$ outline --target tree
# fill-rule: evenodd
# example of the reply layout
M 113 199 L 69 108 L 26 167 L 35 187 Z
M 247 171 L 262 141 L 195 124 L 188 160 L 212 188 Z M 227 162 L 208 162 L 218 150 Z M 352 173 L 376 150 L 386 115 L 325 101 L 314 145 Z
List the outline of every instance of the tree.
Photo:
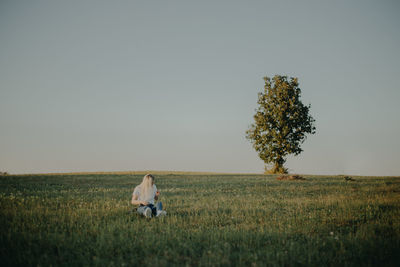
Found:
M 254 122 L 246 132 L 246 138 L 252 142 L 254 149 L 258 152 L 259 156 L 266 164 L 266 171 L 270 173 L 287 173 L 287 169 L 283 167 L 286 160 L 286 156 L 290 154 L 298 155 L 303 151 L 300 146 L 306 140 L 306 134 L 314 134 L 316 129 L 314 125 L 315 121 L 309 113 L 311 105 L 306 106 L 300 101 L 301 90 L 298 83 L 298 79 L 291 77 L 289 81 L 286 76 L 275 75 L 272 80 L 268 77 L 264 77 L 265 84 L 264 91 L 258 94 L 258 107 L 254 116 Z M 268 170 L 268 166 L 273 167 Z

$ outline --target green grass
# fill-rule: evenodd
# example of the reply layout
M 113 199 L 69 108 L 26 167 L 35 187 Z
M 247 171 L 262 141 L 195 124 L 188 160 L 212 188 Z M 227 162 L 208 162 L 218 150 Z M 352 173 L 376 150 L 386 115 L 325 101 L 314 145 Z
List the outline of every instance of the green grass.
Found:
M 371 266 L 400 266 L 400 177 L 355 177 L 355 181 L 347 181 L 341 176 L 305 176 L 306 181 L 277 181 L 274 176 L 255 175 L 191 174 L 156 174 L 156 184 L 162 193 L 161 198 L 168 215 L 162 218 L 147 219 L 134 213 L 128 213 L 131 209 L 129 202 L 133 189 L 142 180 L 143 174 L 118 174 L 30 175 L 0 177 L 0 254 L 2 266 L 88 266 L 186 266 Z

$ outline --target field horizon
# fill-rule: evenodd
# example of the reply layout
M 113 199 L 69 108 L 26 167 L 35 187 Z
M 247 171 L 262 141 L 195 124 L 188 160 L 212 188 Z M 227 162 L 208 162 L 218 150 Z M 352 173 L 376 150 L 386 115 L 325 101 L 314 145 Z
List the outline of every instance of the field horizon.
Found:
M 260 173 L 238 173 L 222 172 L 200 171 L 181 171 L 171 170 L 173 171 L 165 170 L 140 170 L 136 171 L 132 170 L 133 171 L 90 171 L 58 172 L 54 172 L 32 173 L 8 173 L 7 175 L 21 176 L 30 175 L 94 175 L 103 174 L 107 175 L 111 174 L 122 175 L 144 175 L 150 173 L 156 175 L 225 175 L 229 174 L 236 175 L 240 174 L 247 175 L 245 174 L 251 175 L 262 174 Z
M 358 175 L 344 173 L 330 174 L 312 174 L 306 173 L 290 172 L 286 174 L 269 174 L 261 172 L 225 172 L 203 171 L 190 171 L 168 170 L 133 170 L 129 171 L 86 171 L 58 172 L 18 173 L 10 173 L 6 172 L 7 174 L 2 176 L 40 176 L 44 175 L 48 176 L 57 175 L 143 175 L 147 174 L 162 175 L 259 175 L 270 176 L 293 175 L 299 175 L 307 177 L 339 177 L 343 176 L 373 178 L 400 178 L 400 175 Z

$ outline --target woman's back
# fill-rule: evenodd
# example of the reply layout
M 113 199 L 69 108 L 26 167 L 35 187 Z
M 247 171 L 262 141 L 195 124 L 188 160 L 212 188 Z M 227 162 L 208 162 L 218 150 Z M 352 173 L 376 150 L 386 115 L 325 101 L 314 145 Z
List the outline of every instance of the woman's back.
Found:
M 142 187 L 144 186 L 141 184 L 137 186 L 136 186 L 133 192 L 133 195 L 135 195 L 139 198 L 136 198 L 140 201 L 144 201 L 154 205 L 154 199 L 156 195 L 157 189 L 156 185 L 154 184 L 153 183 L 152 187 L 146 190 L 147 189 Z

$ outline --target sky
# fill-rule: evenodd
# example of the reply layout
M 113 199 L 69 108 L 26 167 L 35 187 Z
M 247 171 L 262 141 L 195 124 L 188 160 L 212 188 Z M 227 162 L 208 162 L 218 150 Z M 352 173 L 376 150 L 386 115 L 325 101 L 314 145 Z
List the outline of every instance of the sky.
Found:
M 257 104 L 257 94 L 264 89 L 263 76 L 283 75 L 298 77 L 304 104 L 311 104 L 310 114 L 316 119 L 316 134 L 309 136 L 302 146 L 303 154 L 288 157 L 286 165 L 291 173 L 331 175 L 400 175 L 400 87 L 399 83 L 400 71 L 400 3 L 396 1 L 192 1 L 8 1 L 0 0 L 0 171 L 16 173 L 153 170 L 200 171 L 243 173 L 263 173 L 264 165 L 244 133 L 251 125 Z

